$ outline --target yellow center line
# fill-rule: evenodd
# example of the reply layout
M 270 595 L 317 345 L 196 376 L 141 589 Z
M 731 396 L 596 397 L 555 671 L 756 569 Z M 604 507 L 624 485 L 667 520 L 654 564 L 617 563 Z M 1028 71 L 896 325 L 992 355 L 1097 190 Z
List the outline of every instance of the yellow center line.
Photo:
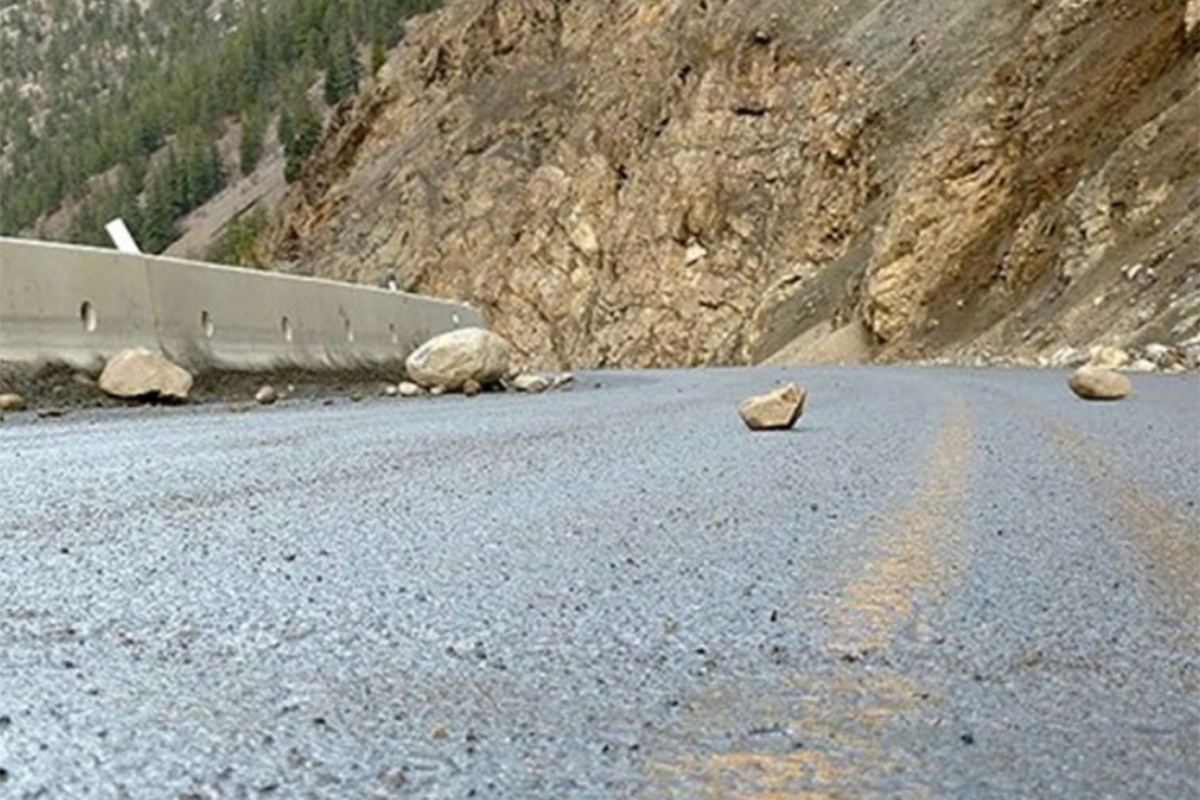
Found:
M 902 716 L 938 700 L 910 678 L 873 663 L 869 669 L 837 669 L 794 676 L 772 697 L 713 697 L 701 705 L 688 727 L 709 730 L 731 707 L 761 709 L 768 718 L 789 718 L 788 737 L 804 744 L 801 750 L 741 749 L 685 757 L 650 767 L 654 797 L 752 798 L 756 800 L 838 800 L 881 795 L 880 784 L 890 775 L 915 772 L 922 765 L 903 762 L 904 755 L 887 752 L 881 740 Z M 926 473 L 911 501 L 897 511 L 871 521 L 879 554 L 848 580 L 825 614 L 832 628 L 828 646 L 832 655 L 854 660 L 868 653 L 877 655 L 889 651 L 898 633 L 950 591 L 965 569 L 968 561 L 966 533 L 954 520 L 970 483 L 972 427 L 969 412 L 960 398 L 950 402 L 946 421 L 926 455 Z M 925 798 L 932 794 L 919 786 L 890 797 Z

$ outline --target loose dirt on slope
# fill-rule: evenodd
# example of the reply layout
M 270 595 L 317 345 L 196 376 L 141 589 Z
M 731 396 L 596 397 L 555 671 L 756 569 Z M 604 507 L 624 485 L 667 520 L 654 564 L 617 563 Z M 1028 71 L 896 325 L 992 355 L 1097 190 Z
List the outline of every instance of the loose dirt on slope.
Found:
M 1028 359 L 1067 344 L 1177 342 L 1200 333 L 1200 92 L 1196 3 L 1171 0 L 968 0 L 860 0 L 814 3 L 658 0 L 573 3 L 566 0 L 460 0 L 415 21 L 375 87 L 341 111 L 299 185 L 290 192 L 262 256 L 294 271 L 374 284 L 393 271 L 406 289 L 470 301 L 536 366 L 563 367 L 698 365 L 784 360 L 886 360 L 993 353 Z

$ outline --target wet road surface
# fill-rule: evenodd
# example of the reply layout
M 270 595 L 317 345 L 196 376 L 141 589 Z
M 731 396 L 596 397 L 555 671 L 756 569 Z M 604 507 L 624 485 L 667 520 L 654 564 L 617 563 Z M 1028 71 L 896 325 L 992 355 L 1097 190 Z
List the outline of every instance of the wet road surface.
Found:
M 775 368 L 581 375 L 576 391 L 546 395 L 290 404 L 233 415 L 221 407 L 80 412 L 54 421 L 11 415 L 0 427 L 0 796 L 18 798 L 678 797 L 682 798 L 1033 797 L 1183 798 L 1200 796 L 1200 385 L 1195 377 L 1138 376 L 1130 400 L 1088 405 L 1067 393 L 1063 373 L 1008 370 Z M 810 388 L 809 409 L 795 432 L 750 435 L 736 416 L 736 401 L 792 378 Z

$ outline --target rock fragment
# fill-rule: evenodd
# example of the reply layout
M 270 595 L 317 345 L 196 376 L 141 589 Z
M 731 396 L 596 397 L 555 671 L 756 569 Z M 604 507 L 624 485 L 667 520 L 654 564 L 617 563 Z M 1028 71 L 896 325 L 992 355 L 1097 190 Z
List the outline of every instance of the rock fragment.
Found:
M 7 411 L 21 411 L 27 409 L 27 404 L 25 398 L 21 395 L 17 393 L 4 393 L 0 395 L 0 412 Z
M 1147 373 L 1156 371 L 1158 368 L 1158 364 L 1145 358 L 1141 358 L 1131 363 L 1126 369 L 1131 372 L 1136 372 Z
M 273 405 L 278 399 L 278 392 L 271 384 L 263 384 L 257 391 L 254 396 L 255 402 L 261 405 Z
M 1112 370 L 1120 368 L 1129 363 L 1130 359 L 1129 355 L 1126 351 L 1119 348 L 1106 346 L 1095 346 L 1090 351 L 1087 365 L 1103 369 Z
M 1118 400 L 1127 396 L 1132 391 L 1132 384 L 1127 377 L 1111 370 L 1089 365 L 1085 365 L 1074 372 L 1068 380 L 1068 386 L 1079 397 L 1086 400 Z
M 739 414 L 747 426 L 752 430 L 780 430 L 792 428 L 802 414 L 807 397 L 807 391 L 792 383 L 765 395 L 753 396 L 743 401 L 739 407 Z
M 171 402 L 185 402 L 193 385 L 193 377 L 191 373 L 160 355 L 144 348 L 126 349 L 107 361 L 98 381 L 101 390 L 112 396 L 125 399 L 154 399 Z
M 542 392 L 551 387 L 551 380 L 541 375 L 527 373 L 518 375 L 505 383 L 506 388 L 514 391 L 533 394 Z

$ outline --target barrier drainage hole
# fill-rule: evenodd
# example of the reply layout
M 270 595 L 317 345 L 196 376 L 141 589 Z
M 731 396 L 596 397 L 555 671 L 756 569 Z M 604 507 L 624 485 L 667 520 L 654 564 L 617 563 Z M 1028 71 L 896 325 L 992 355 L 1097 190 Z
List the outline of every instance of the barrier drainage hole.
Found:
M 388 327 L 391 339 L 392 345 L 399 345 L 399 337 L 396 325 L 390 322 Z
M 95 309 L 90 301 L 84 301 L 81 306 L 80 313 L 81 323 L 85 332 L 95 332 L 97 325 L 97 317 Z
M 281 321 L 281 329 L 284 340 L 289 343 L 293 341 L 293 330 L 289 318 L 285 315 Z
M 348 318 L 344 318 L 344 325 L 346 334 L 346 338 L 348 342 L 353 343 L 355 339 L 353 330 L 351 322 Z
M 205 310 L 201 314 L 201 327 L 206 338 L 213 338 L 215 331 L 215 327 L 209 312 Z

